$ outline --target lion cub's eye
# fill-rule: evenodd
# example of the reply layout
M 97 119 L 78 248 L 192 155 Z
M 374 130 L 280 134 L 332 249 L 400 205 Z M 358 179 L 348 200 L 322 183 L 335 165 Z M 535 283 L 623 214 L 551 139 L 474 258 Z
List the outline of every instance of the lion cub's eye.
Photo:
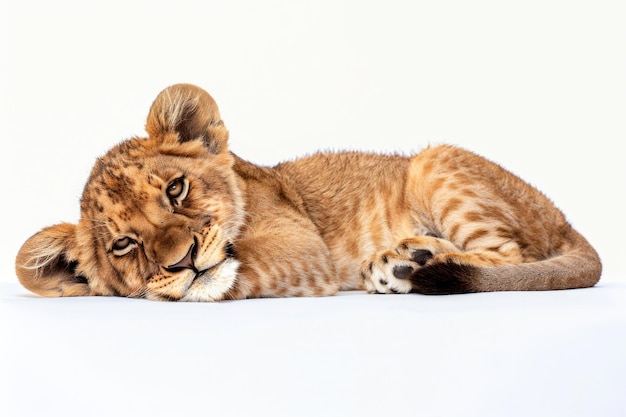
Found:
M 132 239 L 128 237 L 124 237 L 115 241 L 112 247 L 113 253 L 117 256 L 122 256 L 128 253 L 136 246 L 136 242 Z
M 167 197 L 171 200 L 172 204 L 179 205 L 184 199 L 187 195 L 189 187 L 188 179 L 181 177 L 174 180 L 169 183 L 166 189 L 166 193 Z

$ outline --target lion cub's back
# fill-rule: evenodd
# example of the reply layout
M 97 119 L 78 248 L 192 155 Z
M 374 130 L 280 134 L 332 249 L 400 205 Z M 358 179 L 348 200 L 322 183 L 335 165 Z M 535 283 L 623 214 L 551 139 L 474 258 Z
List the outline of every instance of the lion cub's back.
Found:
M 404 197 L 404 191 L 410 159 L 397 155 L 384 155 L 356 152 L 344 152 L 342 153 L 321 153 L 281 164 L 276 168 L 290 179 L 302 198 L 311 219 L 318 228 L 329 248 L 336 265 L 343 289 L 360 288 L 362 284 L 358 274 L 361 262 L 373 253 L 390 247 L 399 240 L 413 234 L 413 226 Z

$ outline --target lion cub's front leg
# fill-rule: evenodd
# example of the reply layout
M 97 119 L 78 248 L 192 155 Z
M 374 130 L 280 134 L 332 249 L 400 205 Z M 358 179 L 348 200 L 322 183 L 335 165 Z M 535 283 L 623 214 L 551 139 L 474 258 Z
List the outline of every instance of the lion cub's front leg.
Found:
M 389 250 L 377 253 L 363 262 L 360 273 L 366 289 L 370 293 L 408 293 L 412 291 L 412 282 L 410 278 L 416 270 L 424 266 L 437 254 L 460 252 L 458 248 L 449 241 L 435 237 L 427 236 L 418 236 L 403 240 L 394 250 Z
M 238 271 L 237 282 L 229 294 L 232 299 L 267 297 L 322 296 L 334 295 L 340 289 L 334 264 L 327 247 L 316 229 L 307 219 L 289 213 L 281 217 L 265 219 L 255 222 L 246 235 L 236 243 L 235 250 L 241 263 Z

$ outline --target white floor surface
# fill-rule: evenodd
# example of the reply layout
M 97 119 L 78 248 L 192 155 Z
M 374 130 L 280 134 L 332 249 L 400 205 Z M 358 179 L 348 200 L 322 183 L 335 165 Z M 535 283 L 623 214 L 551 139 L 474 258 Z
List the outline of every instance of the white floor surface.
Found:
M 456 296 L 378 295 L 347 293 L 327 298 L 269 299 L 216 303 L 171 303 L 103 297 L 48 299 L 35 297 L 15 283 L 0 283 L 0 404 L 2 416 L 177 416 L 200 415 L 225 416 L 574 416 L 605 417 L 626 415 L 626 284 L 603 282 L 593 289 L 546 292 L 473 294 Z

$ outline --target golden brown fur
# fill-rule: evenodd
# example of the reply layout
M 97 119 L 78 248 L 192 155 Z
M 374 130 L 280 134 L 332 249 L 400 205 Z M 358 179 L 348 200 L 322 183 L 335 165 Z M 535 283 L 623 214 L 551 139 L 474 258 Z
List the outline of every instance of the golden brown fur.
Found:
M 501 167 L 470 152 L 451 146 L 430 147 L 411 157 L 357 153 L 321 153 L 268 168 L 252 164 L 227 151 L 228 133 L 211 96 L 196 86 L 181 84 L 165 89 L 152 104 L 146 124 L 148 138 L 134 138 L 117 145 L 96 162 L 81 199 L 81 218 L 77 225 L 66 223 L 46 228 L 27 240 L 17 255 L 16 270 L 22 285 L 43 296 L 115 295 L 163 300 L 210 301 L 256 297 L 309 296 L 332 295 L 339 290 L 366 289 L 370 292 L 442 294 L 483 291 L 564 289 L 593 286 L 601 275 L 601 264 L 596 252 L 544 195 Z

